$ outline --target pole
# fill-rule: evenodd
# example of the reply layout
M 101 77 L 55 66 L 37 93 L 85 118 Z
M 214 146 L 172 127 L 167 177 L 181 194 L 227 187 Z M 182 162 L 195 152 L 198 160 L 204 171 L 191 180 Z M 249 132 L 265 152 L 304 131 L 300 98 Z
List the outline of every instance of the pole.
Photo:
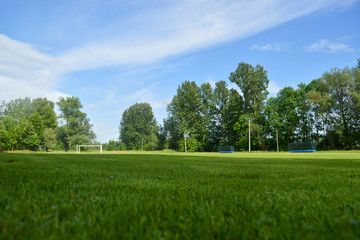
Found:
M 251 125 L 250 127 L 251 121 L 249 117 L 249 125 L 248 123 L 249 127 L 249 152 L 251 152 Z
M 184 136 L 185 148 L 185 152 L 187 152 L 186 138 L 186 134 L 184 132 Z
M 249 138 L 249 152 L 251 152 L 251 121 L 254 119 L 249 117 L 244 119 L 248 120 L 249 130 L 249 134 L 248 132 Z
M 279 152 L 279 148 L 278 135 L 278 130 L 276 127 L 276 134 L 277 148 L 277 152 Z
M 142 140 L 142 146 L 141 151 L 143 151 L 143 137 Z

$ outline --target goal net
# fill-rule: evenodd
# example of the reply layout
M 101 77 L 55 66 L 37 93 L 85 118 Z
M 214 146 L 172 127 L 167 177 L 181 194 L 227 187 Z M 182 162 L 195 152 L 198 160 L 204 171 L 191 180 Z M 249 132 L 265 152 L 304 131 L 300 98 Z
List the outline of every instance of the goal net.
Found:
M 233 146 L 219 146 L 218 148 L 218 152 L 223 153 L 234 153 L 235 151 Z
M 77 145 L 76 149 L 76 153 L 80 154 L 81 150 L 81 147 L 92 148 L 99 148 L 101 154 L 102 152 L 102 145 Z
M 316 152 L 316 144 L 313 142 L 304 142 L 300 143 L 290 143 L 288 144 L 288 148 L 289 152 Z

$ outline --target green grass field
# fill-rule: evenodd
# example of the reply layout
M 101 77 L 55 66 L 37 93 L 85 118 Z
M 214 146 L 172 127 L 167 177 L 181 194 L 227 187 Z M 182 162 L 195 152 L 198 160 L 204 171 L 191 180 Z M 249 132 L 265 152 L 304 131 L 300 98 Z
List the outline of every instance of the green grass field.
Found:
M 0 154 L 0 239 L 174 239 L 233 239 L 250 238 L 273 239 L 360 239 L 360 152 L 344 152 L 300 154 L 278 153 L 239 153 L 231 154 L 205 153 L 201 154 L 157 153 L 81 154 Z

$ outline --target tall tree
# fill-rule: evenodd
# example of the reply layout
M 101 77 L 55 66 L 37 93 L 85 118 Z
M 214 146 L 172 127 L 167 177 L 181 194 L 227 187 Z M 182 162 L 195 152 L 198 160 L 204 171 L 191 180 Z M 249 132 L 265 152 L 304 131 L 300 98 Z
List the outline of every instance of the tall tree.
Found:
M 39 149 L 39 146 L 41 142 L 41 136 L 39 136 L 33 125 L 31 121 L 25 118 L 21 118 L 19 121 L 18 135 L 18 139 L 19 147 L 20 150 L 29 149 L 34 151 Z M 40 119 L 36 117 L 36 120 Z
M 179 149 L 179 146 L 178 141 L 182 138 L 182 134 L 180 130 L 180 119 L 175 118 L 175 116 L 171 116 L 171 115 L 166 119 L 164 119 L 164 132 L 162 133 L 167 139 L 168 148 L 171 149 Z M 168 105 L 168 112 L 169 110 L 169 106 L 171 105 Z
M 267 72 L 262 65 L 257 65 L 254 67 L 250 64 L 240 62 L 235 72 L 231 72 L 229 79 L 232 82 L 236 83 L 239 87 L 242 93 L 244 100 L 244 114 L 248 117 L 253 118 L 251 130 L 252 137 L 251 137 L 254 148 L 258 150 L 261 149 L 265 149 L 264 132 L 263 127 L 265 124 L 265 119 L 263 116 L 263 110 L 268 93 L 267 89 L 269 82 L 267 75 Z M 244 116 L 238 119 L 240 121 L 237 125 L 238 131 L 243 132 L 243 129 L 239 129 L 246 126 L 242 123 Z
M 31 99 L 27 97 L 23 99 L 19 98 L 14 100 L 10 100 L 5 106 L 3 112 L 4 115 L 6 116 L 10 116 L 14 119 L 16 120 L 20 120 L 22 118 L 26 118 L 33 112 L 31 106 Z
M 223 135 L 224 133 L 222 140 L 221 139 L 222 144 L 229 145 L 238 145 L 235 143 L 238 143 L 243 136 L 239 134 L 239 132 L 235 130 L 238 126 L 237 122 L 240 121 L 241 116 L 244 114 L 244 102 L 243 98 L 236 89 L 231 89 L 229 93 L 229 99 L 226 105 L 224 105 L 223 112 L 223 117 L 222 122 L 223 120 L 222 128 L 224 132 Z
M 215 107 L 214 112 L 214 116 L 216 124 L 215 129 L 214 128 L 215 134 L 216 144 L 218 145 L 226 139 L 225 122 L 225 111 L 224 111 L 229 101 L 230 96 L 230 92 L 225 81 L 222 80 L 215 83 L 214 95 Z
M 354 136 L 355 134 L 355 140 L 356 138 L 354 145 L 360 146 L 360 113 L 359 115 L 360 109 L 360 59 L 358 59 L 358 68 L 354 69 L 352 73 L 353 75 L 354 83 L 354 87 L 351 93 L 351 95 L 353 103 L 351 110 L 353 113 L 352 123 L 354 127 L 355 131 Z
M 151 142 L 155 140 L 153 135 L 155 131 L 156 121 L 151 107 L 149 103 L 137 103 L 124 111 L 120 124 L 120 136 L 121 142 L 125 144 L 128 149 L 137 150 L 141 149 L 142 145 L 151 144 Z
M 48 152 L 50 149 L 54 149 L 56 145 L 56 133 L 54 129 L 48 128 L 44 130 L 43 135 L 43 145 L 44 149 Z
M 69 97 L 65 98 L 61 97 L 57 103 L 61 112 L 60 117 L 65 121 L 65 125 L 61 126 L 62 130 L 58 132 L 59 140 L 63 143 L 65 151 L 66 151 L 73 147 L 77 144 L 83 144 L 92 143 L 90 142 L 96 138 L 95 133 L 91 129 L 92 126 L 89 119 L 85 113 L 81 111 L 83 107 L 78 97 Z
M 251 114 L 255 114 L 255 115 L 261 111 L 263 106 L 264 106 L 264 102 L 268 94 L 267 90 L 269 82 L 267 75 L 267 72 L 262 65 L 257 65 L 254 67 L 250 64 L 242 62 L 237 65 L 238 66 L 235 72 L 231 72 L 230 75 L 229 80 L 234 83 L 238 85 L 243 95 L 245 108 L 245 112 Z
M 54 112 L 55 103 L 45 98 L 37 98 L 32 100 L 32 112 L 38 112 L 40 115 L 45 128 L 50 128 L 55 129 L 57 126 L 57 119 L 55 111 Z
M 45 131 L 45 125 L 44 127 L 43 121 L 39 113 L 38 112 L 34 112 L 28 118 L 33 127 L 35 132 L 36 132 L 37 136 L 41 138 L 42 140 L 44 129 Z
M 271 97 L 267 100 L 265 108 L 266 126 L 266 132 L 267 132 L 272 136 L 274 140 L 270 143 L 267 144 L 270 145 L 270 148 L 273 149 L 275 148 L 275 142 L 276 140 L 276 145 L 278 149 L 279 143 L 279 135 L 278 133 L 283 124 L 283 120 L 282 122 L 281 119 L 279 111 L 280 108 L 278 98 L 274 97 Z
M 321 84 L 324 84 L 327 89 L 329 95 L 331 100 L 331 104 L 332 112 L 338 116 L 334 120 L 335 124 L 338 126 L 341 133 L 340 137 L 342 146 L 345 149 L 352 149 L 354 141 L 350 121 L 353 116 L 351 111 L 350 111 L 352 103 L 351 93 L 354 86 L 354 80 L 352 77 L 351 69 L 347 68 L 342 69 L 334 68 L 329 72 L 325 72 L 321 80 Z
M 201 147 L 198 142 L 202 143 L 204 138 L 205 132 L 205 128 L 202 114 L 203 112 L 203 105 L 201 97 L 201 89 L 197 86 L 195 82 L 185 81 L 178 87 L 177 92 L 172 101 L 167 108 L 170 118 L 173 118 L 173 122 L 176 122 L 178 127 L 178 132 L 177 136 L 182 135 L 187 132 L 191 137 L 196 139 L 198 141 L 191 141 L 197 145 L 195 146 Z
M 0 152 L 6 149 L 7 148 L 6 144 L 7 140 L 6 138 L 7 136 L 7 132 L 5 126 L 1 121 L 0 124 Z
M 310 103 L 307 98 L 307 93 L 312 90 L 314 86 L 310 85 L 312 84 L 307 85 L 303 83 L 298 84 L 297 95 L 297 112 L 299 121 L 298 132 L 300 138 L 302 142 L 311 142 L 312 140 L 312 132 L 314 125 L 314 117 L 311 111 L 311 107 Z
M 1 122 L 3 125 L 5 129 L 4 133 L 6 134 L 3 138 L 4 142 L 3 143 L 5 149 L 14 151 L 18 145 L 19 144 L 18 139 L 19 141 L 19 125 L 17 121 L 15 119 L 8 115 L 9 116 L 2 117 L 2 121 Z
M 215 133 L 216 126 L 215 111 L 215 96 L 212 88 L 210 84 L 211 83 L 206 82 L 202 84 L 201 84 L 200 88 L 201 92 L 201 100 L 202 106 L 201 108 L 202 124 L 204 127 L 203 135 L 199 140 L 204 143 L 203 144 L 204 149 L 202 150 L 208 151 L 212 151 L 217 141 Z

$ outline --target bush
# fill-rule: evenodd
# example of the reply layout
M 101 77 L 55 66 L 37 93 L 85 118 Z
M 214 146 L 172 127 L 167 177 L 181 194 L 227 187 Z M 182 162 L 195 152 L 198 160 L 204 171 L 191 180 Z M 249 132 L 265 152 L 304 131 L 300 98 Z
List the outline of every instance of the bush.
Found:
M 187 148 L 187 152 L 195 152 L 200 148 L 202 147 L 202 144 L 194 138 L 188 138 L 186 142 Z M 180 139 L 178 142 L 179 147 L 179 151 L 181 152 L 185 152 L 185 144 L 184 139 Z

